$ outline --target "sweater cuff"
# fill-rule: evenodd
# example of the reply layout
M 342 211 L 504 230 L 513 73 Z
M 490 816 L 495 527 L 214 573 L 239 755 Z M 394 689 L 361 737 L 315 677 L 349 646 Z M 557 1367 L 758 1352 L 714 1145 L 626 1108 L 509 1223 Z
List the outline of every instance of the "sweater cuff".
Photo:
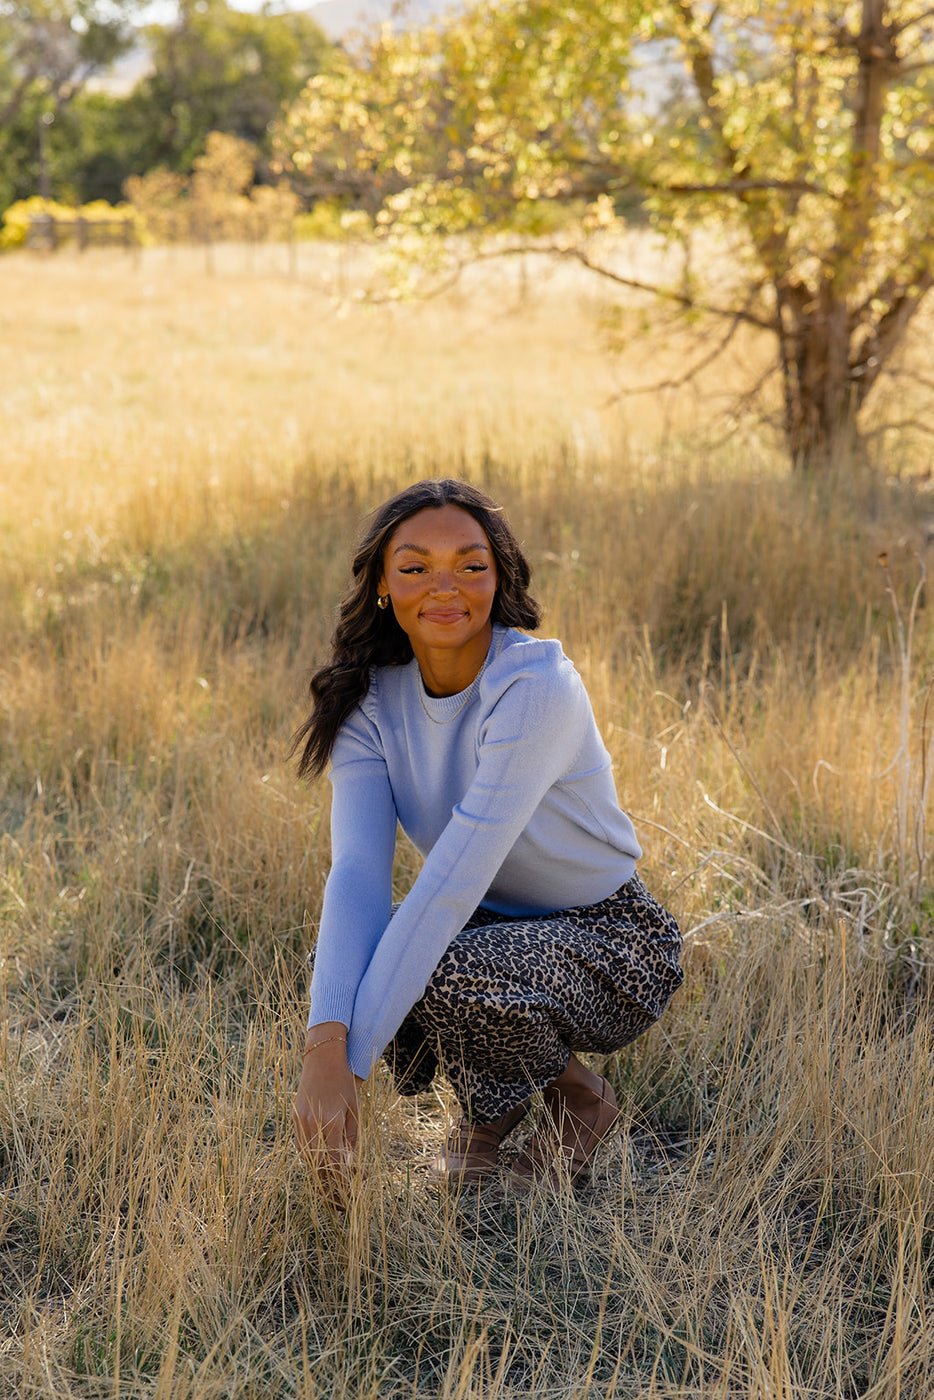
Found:
M 313 980 L 311 989 L 309 1018 L 307 1024 L 309 1028 L 320 1023 L 333 1021 L 342 1023 L 349 1028 L 351 1023 L 355 991 L 355 987 L 340 983 L 320 986 Z
M 348 1063 L 351 1070 L 358 1078 L 366 1080 L 380 1057 L 380 1053 L 373 1040 L 372 1034 L 351 1029 L 348 1034 Z

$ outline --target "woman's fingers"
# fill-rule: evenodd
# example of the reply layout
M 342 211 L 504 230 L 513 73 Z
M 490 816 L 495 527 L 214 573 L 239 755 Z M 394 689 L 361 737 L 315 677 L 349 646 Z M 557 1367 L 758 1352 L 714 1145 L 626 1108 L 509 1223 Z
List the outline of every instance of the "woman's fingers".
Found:
M 292 1114 L 296 1144 L 304 1160 L 326 1191 L 337 1185 L 345 1187 L 349 1180 L 358 1132 L 357 1083 L 348 1066 L 343 1049 L 326 1042 L 312 1054 L 306 1051 L 301 1079 Z
M 335 1115 L 328 1119 L 319 1119 L 303 1115 L 297 1108 L 293 1110 L 293 1127 L 297 1146 L 303 1154 L 314 1156 L 324 1153 L 329 1155 L 339 1144 L 343 1135 L 342 1114 Z
M 343 1110 L 326 1119 L 306 1121 L 293 1109 L 293 1121 L 297 1146 L 304 1161 L 323 1189 L 329 1192 L 338 1182 L 342 1185 L 348 1181 L 354 1160 L 353 1143 L 356 1139 L 356 1114 L 353 1121 L 352 1136 L 348 1137 L 348 1112 Z
M 356 1104 L 348 1105 L 343 1127 L 343 1134 L 345 1143 L 348 1148 L 352 1149 L 356 1146 L 358 1131 L 358 1114 Z
M 347 1172 L 353 1156 L 347 1130 L 349 1114 L 345 1109 L 342 1113 L 336 1114 L 322 1124 L 322 1137 L 325 1150 L 331 1164 L 343 1173 Z

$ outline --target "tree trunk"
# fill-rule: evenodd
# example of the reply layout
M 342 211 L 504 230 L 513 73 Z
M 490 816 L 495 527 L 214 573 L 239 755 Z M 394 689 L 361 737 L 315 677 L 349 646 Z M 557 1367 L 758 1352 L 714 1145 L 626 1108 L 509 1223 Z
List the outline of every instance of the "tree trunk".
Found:
M 848 305 L 857 293 L 864 266 L 870 261 L 871 217 L 877 206 L 876 182 L 886 90 L 898 69 L 893 33 L 887 21 L 888 0 L 861 0 L 861 29 L 850 37 L 858 62 L 854 98 L 848 187 L 839 205 L 839 233 L 836 246 L 812 285 L 776 282 L 776 295 L 785 406 L 785 433 L 793 464 L 800 470 L 821 470 L 858 448 L 857 414 L 872 381 L 886 355 L 874 344 L 873 364 L 862 363 L 853 337 L 858 327 Z
M 899 66 L 892 30 L 887 22 L 887 0 L 863 0 L 860 32 L 855 44 L 859 60 L 852 140 L 854 160 L 863 160 L 869 167 L 879 159 L 881 142 L 881 126 L 887 88 Z
M 846 303 L 836 295 L 832 277 L 825 277 L 816 291 L 797 283 L 776 287 L 779 310 L 779 335 L 784 397 L 784 431 L 794 468 L 810 471 L 822 470 L 858 445 L 856 422 L 858 400 L 849 360 L 851 329 Z

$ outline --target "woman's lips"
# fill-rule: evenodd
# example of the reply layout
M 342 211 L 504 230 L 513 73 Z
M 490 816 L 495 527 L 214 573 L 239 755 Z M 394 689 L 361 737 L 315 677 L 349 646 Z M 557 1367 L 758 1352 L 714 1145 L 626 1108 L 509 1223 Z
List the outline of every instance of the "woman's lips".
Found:
M 467 615 L 463 609 L 446 610 L 438 609 L 426 609 L 421 612 L 422 619 L 435 623 L 448 624 L 459 621 Z

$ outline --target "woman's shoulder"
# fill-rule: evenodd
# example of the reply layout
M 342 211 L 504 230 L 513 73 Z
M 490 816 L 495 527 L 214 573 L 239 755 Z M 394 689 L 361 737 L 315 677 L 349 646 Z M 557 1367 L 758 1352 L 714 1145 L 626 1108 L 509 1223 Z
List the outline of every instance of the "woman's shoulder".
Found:
M 482 687 L 493 698 L 518 685 L 523 690 L 534 688 L 536 694 L 552 696 L 559 701 L 577 697 L 584 689 L 577 671 L 558 640 L 532 637 L 515 629 L 497 627 L 494 631 L 492 655 L 483 676 Z
M 358 705 L 358 709 L 370 722 L 378 724 L 387 714 L 395 713 L 410 692 L 413 669 L 416 665 L 414 659 L 402 664 L 389 664 L 370 667 L 368 686 Z
M 528 669 L 559 672 L 568 668 L 573 671 L 573 664 L 564 652 L 561 642 L 556 639 L 531 636 L 514 628 L 495 625 L 491 659 L 488 671 L 496 668 L 505 673 L 511 669 L 519 670 Z

